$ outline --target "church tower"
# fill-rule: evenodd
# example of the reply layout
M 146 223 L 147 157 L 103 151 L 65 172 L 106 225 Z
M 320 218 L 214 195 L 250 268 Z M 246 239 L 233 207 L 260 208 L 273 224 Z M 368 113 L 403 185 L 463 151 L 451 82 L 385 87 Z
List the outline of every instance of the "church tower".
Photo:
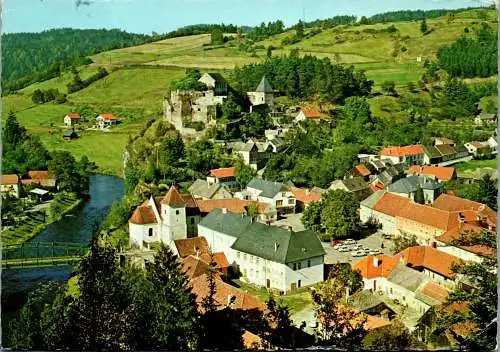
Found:
M 162 237 L 161 241 L 170 246 L 173 240 L 188 238 L 187 237 L 186 208 L 186 203 L 174 186 L 171 186 L 168 192 L 161 201 L 161 216 L 163 220 L 162 225 Z
M 274 110 L 274 92 L 267 79 L 263 76 L 259 84 L 254 92 L 247 92 L 247 95 L 252 105 L 251 110 L 255 106 L 263 105 L 267 105 L 273 112 Z

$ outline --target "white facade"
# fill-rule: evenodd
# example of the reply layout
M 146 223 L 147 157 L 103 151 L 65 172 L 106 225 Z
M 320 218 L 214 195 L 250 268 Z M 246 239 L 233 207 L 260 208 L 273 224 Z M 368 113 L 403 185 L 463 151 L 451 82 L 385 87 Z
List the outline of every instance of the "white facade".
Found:
M 437 250 L 450 254 L 459 258 L 465 261 L 473 262 L 478 263 L 482 262 L 483 259 L 478 255 L 474 253 L 465 250 L 461 248 L 447 245 L 441 245 L 443 246 L 438 245 L 436 248 Z
M 265 197 L 261 196 L 262 190 L 247 187 L 244 191 L 235 193 L 235 197 L 240 199 L 247 200 L 251 200 L 260 202 L 268 204 L 272 209 L 276 209 L 277 211 L 287 209 L 295 208 L 296 203 L 296 199 L 292 192 L 286 191 L 278 192 L 273 198 Z
M 370 219 L 377 222 L 382 226 L 381 231 L 386 234 L 391 235 L 396 235 L 396 218 L 392 216 L 374 210 L 362 204 L 360 206 L 360 219 L 362 223 L 366 223 L 370 221 Z
M 497 154 L 497 148 L 498 144 L 496 139 L 494 137 L 490 137 L 486 142 L 490 148 L 492 154 Z

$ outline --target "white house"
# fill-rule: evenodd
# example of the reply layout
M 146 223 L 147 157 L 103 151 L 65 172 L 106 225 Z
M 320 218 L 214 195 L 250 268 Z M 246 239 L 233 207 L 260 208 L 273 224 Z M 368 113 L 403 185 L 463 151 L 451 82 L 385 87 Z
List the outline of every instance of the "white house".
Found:
M 228 90 L 228 85 L 226 81 L 222 75 L 218 73 L 204 73 L 200 78 L 198 81 L 205 84 L 208 88 L 210 88 L 214 90 L 215 95 L 220 96 L 227 96 Z
M 310 231 L 295 232 L 291 230 L 272 226 L 253 221 L 251 217 L 230 212 L 225 209 L 215 209 L 198 224 L 198 234 L 206 238 L 212 252 L 224 252 L 229 263 L 242 274 L 243 279 L 256 285 L 285 292 L 292 291 L 298 288 L 315 284 L 324 280 L 324 257 L 325 253 L 320 241 L 314 233 Z
M 191 235 L 195 235 L 200 217 L 199 212 L 191 211 L 198 208 L 190 195 L 183 197 L 179 194 L 175 187 L 172 186 L 164 197 L 151 198 L 135 209 L 129 221 L 129 229 L 130 243 L 141 248 L 145 246 L 149 248 L 150 244 L 154 242 L 161 242 L 172 247 L 173 240 L 184 239 Z
M 119 119 L 113 114 L 108 113 L 104 113 L 99 115 L 96 117 L 96 122 L 99 128 L 103 129 L 106 127 L 114 125 L 118 123 Z
M 231 142 L 227 144 L 228 151 L 241 156 L 245 164 L 250 166 L 256 170 L 264 166 L 268 159 L 270 154 L 273 152 L 273 147 L 267 142 L 254 141 L 250 139 L 246 143 L 242 142 Z
M 235 197 L 238 198 L 248 200 L 252 200 L 268 204 L 272 207 L 276 209 L 278 213 L 295 212 L 296 199 L 293 193 L 288 190 L 282 183 L 267 181 L 262 179 L 254 178 L 247 184 L 246 189 L 240 192 L 235 193 Z
M 67 126 L 71 126 L 78 123 L 80 121 L 81 117 L 78 113 L 72 112 L 71 112 L 64 116 L 64 124 Z
M 470 142 L 464 144 L 464 145 L 471 154 L 475 157 L 479 157 L 486 154 L 490 151 L 488 143 L 484 143 L 476 141 L 472 141 Z
M 224 168 L 213 169 L 209 171 L 209 175 L 207 177 L 207 182 L 209 185 L 218 184 L 225 187 L 229 189 L 233 189 L 239 185 L 236 181 L 236 172 L 235 167 L 228 167 Z
M 497 154 L 497 148 L 498 144 L 496 138 L 492 136 L 486 142 L 490 148 L 492 154 Z
M 306 107 L 302 107 L 300 111 L 297 115 L 294 120 L 296 122 L 307 120 L 318 122 L 319 121 L 321 116 L 319 111 L 313 108 Z
M 422 165 L 424 162 L 424 155 L 425 153 L 423 147 L 420 145 L 409 145 L 411 146 L 394 147 L 390 147 L 384 148 L 380 151 L 379 155 L 381 160 L 388 159 L 394 164 L 403 163 L 407 168 L 411 165 Z

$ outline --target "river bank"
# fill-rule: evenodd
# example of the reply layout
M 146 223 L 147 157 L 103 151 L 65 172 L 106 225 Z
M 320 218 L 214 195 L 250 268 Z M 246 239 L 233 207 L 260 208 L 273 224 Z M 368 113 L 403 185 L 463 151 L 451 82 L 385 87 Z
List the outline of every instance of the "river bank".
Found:
M 43 212 L 32 213 L 28 213 L 22 221 L 24 222 L 19 226 L 12 226 L 2 230 L 1 234 L 2 236 L 2 247 L 14 245 L 20 245 L 31 240 L 41 233 L 51 224 L 62 219 L 62 217 L 76 210 L 82 203 L 88 199 L 88 197 L 84 197 L 76 198 L 69 196 L 64 198 L 63 203 L 62 201 L 63 207 L 59 211 L 57 215 L 52 217 L 47 214 L 48 209 L 44 209 Z

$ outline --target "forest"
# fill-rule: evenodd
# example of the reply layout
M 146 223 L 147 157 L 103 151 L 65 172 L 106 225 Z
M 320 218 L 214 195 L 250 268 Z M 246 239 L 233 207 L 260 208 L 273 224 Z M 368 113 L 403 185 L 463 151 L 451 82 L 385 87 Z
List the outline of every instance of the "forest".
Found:
M 2 88 L 4 95 L 33 83 L 56 77 L 60 72 L 72 67 L 92 62 L 86 56 L 113 49 L 137 45 L 152 41 L 152 37 L 147 35 L 129 33 L 116 29 L 109 30 L 103 29 L 93 29 L 85 30 L 65 28 L 48 30 L 38 33 L 8 33 L 2 35 Z
M 368 80 L 363 71 L 355 71 L 353 66 L 348 67 L 332 64 L 328 58 L 320 59 L 314 56 L 307 55 L 300 59 L 297 51 L 292 50 L 289 56 L 276 57 L 268 58 L 263 64 L 251 64 L 234 70 L 233 75 L 234 88 L 239 92 L 253 91 L 264 75 L 273 89 L 293 98 L 300 98 L 307 99 L 315 96 L 322 100 L 334 103 L 343 103 L 344 99 L 351 96 L 365 96 L 371 92 L 373 81 Z
M 374 15 L 368 18 L 369 22 L 372 23 L 398 22 L 403 21 L 418 21 L 426 19 L 438 18 L 439 17 L 444 16 L 448 13 L 457 13 L 462 12 L 467 10 L 476 9 L 476 7 L 466 7 L 468 8 L 452 9 L 443 9 L 421 10 L 407 10 L 393 11 L 377 14 Z
M 477 32 L 475 37 L 469 37 L 463 36 L 456 41 L 450 46 L 441 48 L 438 52 L 438 65 L 452 76 L 464 78 L 481 77 L 488 77 L 497 74 L 497 36 L 495 31 L 486 24 L 484 24 L 478 29 L 473 29 Z M 470 30 L 466 28 L 466 33 Z

